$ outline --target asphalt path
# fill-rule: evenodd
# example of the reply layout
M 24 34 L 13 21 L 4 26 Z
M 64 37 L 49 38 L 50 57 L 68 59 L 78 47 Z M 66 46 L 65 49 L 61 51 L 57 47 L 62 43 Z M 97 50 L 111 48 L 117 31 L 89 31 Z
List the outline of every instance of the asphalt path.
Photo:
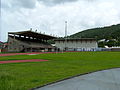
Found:
M 115 68 L 117 69 L 112 69 L 100 71 L 84 75 L 83 75 L 76 77 L 66 80 L 62 81 L 52 84 L 39 88 L 33 90 L 120 90 L 120 68 Z

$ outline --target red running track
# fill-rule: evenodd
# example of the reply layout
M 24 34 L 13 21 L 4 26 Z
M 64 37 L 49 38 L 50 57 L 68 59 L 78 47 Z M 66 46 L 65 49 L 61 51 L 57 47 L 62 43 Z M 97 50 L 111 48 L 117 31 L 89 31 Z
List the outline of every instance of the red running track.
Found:
M 52 53 L 57 53 L 55 52 L 33 52 L 29 53 L 12 53 L 0 54 L 0 56 L 7 56 L 20 55 L 26 55 L 35 54 L 39 54 Z M 80 52 L 78 51 L 65 51 L 68 52 Z M 56 52 L 59 53 L 63 53 L 61 52 Z
M 0 64 L 9 63 L 14 63 L 27 62 L 39 62 L 48 61 L 48 60 L 36 59 L 33 59 L 29 60 L 17 60 L 5 61 L 0 61 Z
M 7 56 L 20 55 L 25 55 L 34 54 L 38 54 L 51 53 L 56 53 L 54 52 L 35 52 L 31 53 L 12 53 L 0 54 L 0 56 Z

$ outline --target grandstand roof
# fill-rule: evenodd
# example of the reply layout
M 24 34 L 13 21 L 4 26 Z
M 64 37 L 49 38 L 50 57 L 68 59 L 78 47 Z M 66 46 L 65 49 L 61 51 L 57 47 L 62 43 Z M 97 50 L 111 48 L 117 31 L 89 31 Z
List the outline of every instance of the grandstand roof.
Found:
M 18 35 L 30 37 L 37 38 L 39 38 L 47 40 L 51 39 L 55 39 L 56 37 L 44 34 L 39 33 L 29 30 L 28 31 L 14 32 L 8 32 L 8 34 Z

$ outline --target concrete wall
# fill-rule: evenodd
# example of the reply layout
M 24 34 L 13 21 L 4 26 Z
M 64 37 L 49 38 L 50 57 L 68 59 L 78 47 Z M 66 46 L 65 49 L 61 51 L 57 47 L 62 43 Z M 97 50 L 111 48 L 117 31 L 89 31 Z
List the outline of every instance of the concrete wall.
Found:
M 55 41 L 55 42 L 57 48 L 64 49 L 65 47 L 66 46 L 68 48 L 98 48 L 98 45 L 96 41 L 66 41 L 68 42 L 62 41 Z M 66 44 L 66 45 L 65 45 L 65 44 Z
M 20 42 L 20 41 L 10 37 L 8 37 L 8 52 L 21 52 L 19 51 L 23 50 L 23 44 L 24 46 L 24 47 L 28 45 L 27 44 Z
M 111 48 L 111 51 L 120 51 L 120 48 Z
M 38 42 L 40 43 L 37 42 L 25 41 L 18 40 L 14 38 L 8 37 L 8 52 L 22 52 L 20 51 L 25 52 L 36 52 L 34 51 L 38 52 L 39 50 L 39 52 L 44 51 L 48 52 L 46 51 L 52 51 L 55 49 L 50 45 L 42 43 Z

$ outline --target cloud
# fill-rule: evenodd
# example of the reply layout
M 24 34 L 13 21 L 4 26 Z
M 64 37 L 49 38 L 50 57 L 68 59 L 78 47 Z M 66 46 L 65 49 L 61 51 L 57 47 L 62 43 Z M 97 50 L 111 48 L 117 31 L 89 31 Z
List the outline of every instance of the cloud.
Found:
M 40 2 L 44 2 L 45 3 L 41 3 L 36 0 L 20 0 L 14 1 L 16 0 L 12 0 L 6 1 L 8 0 L 2 0 L 2 7 L 4 6 L 1 11 L 2 20 L 1 23 L 2 21 L 1 27 L 2 25 L 2 34 L 1 32 L 2 41 L 6 41 L 7 39 L 7 32 L 14 31 L 19 31 L 28 30 L 29 28 L 33 28 L 33 30 L 38 29 L 38 32 L 44 32 L 47 34 L 54 34 L 58 36 L 64 36 L 65 21 L 67 20 L 68 22 L 68 35 L 70 35 L 83 30 L 90 28 L 101 27 L 120 23 L 120 5 L 119 7 L 120 0 L 77 0 L 73 1 L 67 0 L 62 1 L 58 0 L 45 0 Z M 50 6 L 51 2 L 54 6 Z M 65 2 L 64 3 L 64 4 L 61 3 Z M 70 2 L 72 3 L 67 3 Z M 49 5 L 46 4 L 48 3 Z
M 23 8 L 30 9 L 32 9 L 36 7 L 36 4 L 37 0 L 12 0 L 6 1 L 8 0 L 2 0 L 1 3 L 2 6 L 0 6 L 4 9 L 9 9 L 7 10 L 14 9 L 10 11 L 12 11 Z
M 29 9 L 35 8 L 36 4 L 36 0 L 14 0 L 13 6 L 14 5 L 15 6 L 16 5 L 20 7 L 27 8 L 31 8 Z
M 65 3 L 79 1 L 77 0 L 38 0 L 38 1 L 43 3 L 43 4 L 52 6 L 53 5 L 61 4 Z

